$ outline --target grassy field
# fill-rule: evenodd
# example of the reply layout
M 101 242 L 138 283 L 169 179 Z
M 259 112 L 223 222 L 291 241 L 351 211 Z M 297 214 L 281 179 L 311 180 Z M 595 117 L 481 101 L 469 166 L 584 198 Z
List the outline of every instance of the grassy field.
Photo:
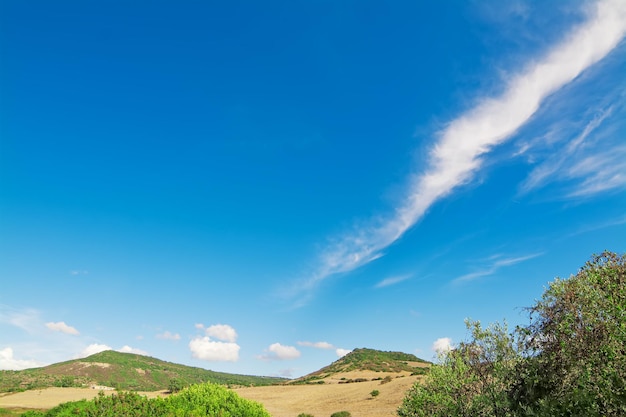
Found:
M 43 381 L 48 383 L 88 381 L 102 381 L 99 385 L 116 386 L 122 390 L 128 390 L 135 386 L 150 387 L 140 394 L 151 397 L 168 395 L 163 386 L 168 377 L 184 378 L 186 385 L 208 377 L 218 378 L 216 382 L 231 386 L 241 397 L 259 402 L 264 405 L 273 417 L 296 417 L 302 412 L 318 417 L 327 417 L 338 411 L 349 411 L 355 417 L 393 416 L 409 388 L 427 372 L 430 364 L 412 355 L 395 352 L 385 352 L 368 349 L 355 349 L 353 352 L 314 373 L 292 380 L 224 374 L 173 364 L 148 357 L 108 351 L 77 361 L 70 361 L 43 368 L 17 372 L 6 371 L 0 375 L 0 384 L 5 383 L 5 392 L 0 394 L 0 416 L 18 415 L 28 409 L 46 410 L 66 402 L 94 398 L 101 392 L 100 388 L 35 386 Z M 104 390 L 105 395 L 114 394 L 116 390 Z M 375 390 L 379 392 L 375 397 L 370 394 Z M 17 385 L 28 389 L 15 389 Z
M 397 375 L 387 384 L 379 380 L 354 383 L 336 383 L 301 385 L 284 385 L 236 388 L 235 390 L 241 397 L 259 402 L 264 405 L 273 417 L 295 417 L 301 413 L 307 413 L 317 417 L 329 417 L 333 412 L 345 410 L 350 411 L 354 417 L 370 417 L 393 416 L 405 393 L 419 377 L 408 375 L 402 376 Z M 3 414 L 0 410 L 0 415 L 17 415 L 28 409 L 49 409 L 64 402 L 95 398 L 98 394 L 98 390 L 83 388 L 48 388 L 39 390 L 33 390 L 17 393 L 3 394 L 0 398 L 0 408 L 15 414 Z M 370 379 L 375 375 L 370 372 L 353 372 L 345 377 Z M 151 397 L 168 394 L 165 392 L 149 392 L 141 394 Z M 380 393 L 375 399 L 369 394 L 377 389 Z M 116 391 L 105 391 L 107 395 Z

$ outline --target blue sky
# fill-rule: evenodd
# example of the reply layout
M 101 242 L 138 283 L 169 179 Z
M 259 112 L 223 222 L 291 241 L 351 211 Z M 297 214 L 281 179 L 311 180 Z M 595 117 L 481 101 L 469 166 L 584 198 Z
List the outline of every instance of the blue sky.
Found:
M 0 369 L 20 369 L 77 358 L 106 348 L 147 354 L 161 359 L 226 372 L 297 377 L 321 368 L 357 346 L 407 352 L 432 360 L 435 350 L 466 339 L 465 317 L 490 322 L 506 319 L 511 326 L 527 321 L 522 309 L 539 297 L 550 280 L 575 273 L 593 253 L 626 251 L 626 4 L 622 1 L 363 1 L 174 2 L 14 1 L 0 5 Z

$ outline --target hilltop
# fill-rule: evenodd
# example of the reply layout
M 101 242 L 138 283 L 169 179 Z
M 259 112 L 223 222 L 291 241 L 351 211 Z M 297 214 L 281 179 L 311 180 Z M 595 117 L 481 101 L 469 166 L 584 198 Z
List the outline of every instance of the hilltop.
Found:
M 206 382 L 211 382 L 224 385 L 247 386 L 258 386 L 275 384 L 285 382 L 283 378 L 230 374 L 177 364 L 142 355 L 118 352 L 109 350 L 92 355 L 88 357 L 59 363 L 40 368 L 35 368 L 19 371 L 0 371 L 0 392 L 10 392 L 51 387 L 77 387 L 100 386 L 123 390 L 144 391 L 168 390 L 173 379 L 182 386 Z
M 366 380 L 374 380 L 412 375 L 422 375 L 426 373 L 431 363 L 411 354 L 400 352 L 392 352 L 363 348 L 358 348 L 329 365 L 303 377 L 291 381 L 291 384 L 334 383 L 362 382 Z

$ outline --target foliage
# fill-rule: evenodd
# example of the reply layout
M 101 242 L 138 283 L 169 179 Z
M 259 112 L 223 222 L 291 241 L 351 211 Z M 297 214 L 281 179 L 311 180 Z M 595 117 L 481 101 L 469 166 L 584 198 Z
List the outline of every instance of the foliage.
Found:
M 575 277 L 566 280 L 558 279 L 554 281 L 535 305 L 529 309 L 531 320 L 530 326 L 519 330 L 524 337 L 524 346 L 528 356 L 528 365 L 520 369 L 521 378 L 512 394 L 516 404 L 523 410 L 544 415 L 617 416 L 626 415 L 626 326 L 626 256 L 606 252 L 593 258 L 584 265 Z
M 179 378 L 172 378 L 169 383 L 168 390 L 171 393 L 176 393 L 183 389 L 184 387 L 184 382 Z
M 415 384 L 407 394 L 398 412 L 399 417 L 439 416 L 626 416 L 626 303 L 626 257 L 607 252 L 592 258 L 576 275 L 565 280 L 555 279 L 538 302 L 529 308 L 530 324 L 509 333 L 505 324 L 495 324 L 483 329 L 479 322 L 466 321 L 472 338 L 440 358 L 440 363 L 432 367 L 424 385 Z
M 87 386 L 91 384 L 109 386 L 121 390 L 152 391 L 169 389 L 171 379 L 178 379 L 182 382 L 182 386 L 210 382 L 226 385 L 253 386 L 270 385 L 285 382 L 284 378 L 265 377 L 229 374 L 167 362 L 147 356 L 113 351 L 105 351 L 81 359 L 63 362 L 40 368 L 35 368 L 19 371 L 0 371 L 0 392 L 10 392 L 28 389 L 37 389 L 55 386 Z
M 216 384 L 206 383 L 207 384 L 194 385 L 166 398 L 157 398 L 149 399 L 136 393 L 128 392 L 121 392 L 107 397 L 102 393 L 96 398 L 90 401 L 85 400 L 61 404 L 44 414 L 35 414 L 30 417 L 116 417 L 120 416 L 131 417 L 229 417 L 270 417 L 269 413 L 259 403 L 241 398 L 234 392 Z
M 341 411 L 333 413 L 330 417 L 351 417 L 351 413 L 347 411 Z
M 373 398 L 377 397 L 380 393 L 380 391 L 378 390 L 374 390 L 370 392 L 371 397 Z
M 296 417 L 315 417 L 311 414 L 305 413 L 301 413 Z
M 378 372 L 400 372 L 405 371 L 417 375 L 425 374 L 430 363 L 411 354 L 399 352 L 389 352 L 363 348 L 355 349 L 354 350 L 338 360 L 314 373 L 292 382 L 292 384 L 309 384 L 314 381 L 328 377 L 337 374 L 356 370 L 361 371 L 368 370 Z M 352 380 L 348 382 L 363 382 L 361 381 Z

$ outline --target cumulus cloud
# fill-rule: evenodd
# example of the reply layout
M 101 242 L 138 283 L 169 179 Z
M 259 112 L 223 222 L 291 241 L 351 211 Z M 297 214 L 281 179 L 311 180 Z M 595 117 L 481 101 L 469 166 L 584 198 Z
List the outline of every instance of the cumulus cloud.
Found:
M 440 338 L 438 339 L 432 344 L 431 349 L 435 352 L 440 354 L 448 352 L 453 349 L 452 348 L 452 340 L 447 337 L 443 337 L 445 338 Z
M 126 345 L 116 351 L 124 353 L 130 353 L 142 355 L 147 355 L 149 354 L 145 351 L 137 348 L 133 348 L 127 345 Z
M 240 347 L 238 344 L 231 342 L 213 341 L 207 336 L 202 337 L 197 337 L 190 341 L 189 346 L 193 357 L 199 359 L 209 361 L 227 361 L 234 362 L 238 361 Z
M 238 336 L 234 328 L 228 325 L 221 324 L 217 324 L 209 327 L 205 330 L 207 336 L 215 338 L 224 341 L 231 342 L 235 342 Z
M 337 348 L 336 351 L 335 350 L 337 356 L 341 358 L 342 357 L 346 355 L 351 352 L 353 351 L 351 350 L 339 348 Z
M 90 344 L 77 355 L 76 358 L 81 358 L 85 357 L 108 350 L 113 350 L 110 346 L 103 344 Z
M 75 328 L 66 324 L 65 322 L 49 322 L 45 324 L 47 328 L 53 331 L 59 332 L 72 335 L 78 335 L 79 331 Z
M 157 340 L 158 339 L 169 340 L 179 341 L 181 337 L 178 333 L 172 333 L 168 331 L 164 331 L 163 333 L 160 333 L 156 335 Z
M 299 341 L 296 343 L 300 346 L 311 347 L 318 349 L 325 349 L 329 350 L 334 348 L 335 347 L 331 344 L 323 341 L 319 342 Z
M 266 360 L 290 360 L 298 358 L 301 356 L 301 352 L 296 348 L 292 346 L 285 346 L 278 343 L 274 343 L 268 347 L 263 355 L 258 356 L 259 359 Z
M 485 156 L 494 148 L 512 137 L 537 111 L 545 98 L 575 79 L 586 69 L 603 58 L 617 46 L 626 33 L 626 3 L 622 0 L 600 0 L 592 7 L 587 20 L 578 26 L 544 56 L 533 60 L 520 72 L 508 78 L 500 95 L 483 98 L 475 106 L 448 123 L 440 133 L 428 156 L 425 170 L 412 178 L 403 200 L 389 217 L 379 217 L 368 225 L 356 229 L 334 240 L 321 255 L 318 268 L 306 281 L 299 283 L 296 293 L 311 289 L 321 281 L 332 275 L 353 270 L 382 256 L 384 250 L 401 237 L 418 221 L 435 202 L 448 195 L 458 187 L 471 181 L 483 164 Z M 589 193 L 598 189 L 596 181 L 587 187 Z M 615 182 L 621 180 L 613 174 L 608 179 Z M 589 161 L 586 166 L 592 166 L 594 161 Z
M 42 366 L 43 364 L 38 362 L 34 360 L 30 360 L 18 359 L 14 357 L 14 353 L 12 347 L 7 347 L 0 350 L 0 370 L 20 370 Z

